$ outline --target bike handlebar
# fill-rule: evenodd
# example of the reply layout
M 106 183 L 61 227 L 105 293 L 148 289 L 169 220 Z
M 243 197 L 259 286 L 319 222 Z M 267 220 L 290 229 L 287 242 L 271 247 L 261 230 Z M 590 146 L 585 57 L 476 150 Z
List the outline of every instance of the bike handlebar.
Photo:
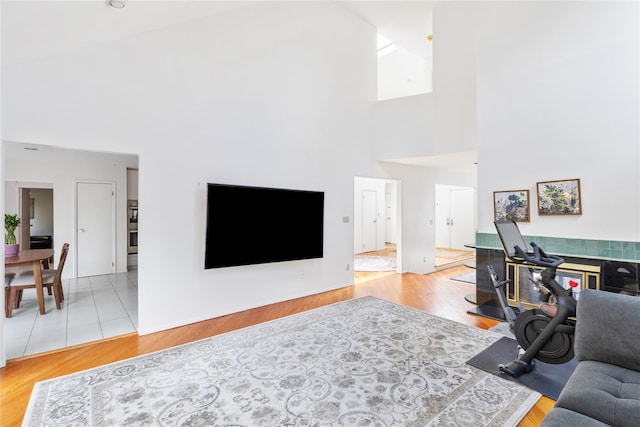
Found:
M 514 248 L 516 252 L 517 256 L 525 261 L 539 266 L 546 267 L 550 267 L 554 268 L 558 266 L 564 262 L 564 259 L 558 256 L 545 253 L 540 247 L 533 242 L 531 242 L 531 247 L 532 245 L 534 251 L 533 255 L 526 253 L 523 249 L 516 245 Z

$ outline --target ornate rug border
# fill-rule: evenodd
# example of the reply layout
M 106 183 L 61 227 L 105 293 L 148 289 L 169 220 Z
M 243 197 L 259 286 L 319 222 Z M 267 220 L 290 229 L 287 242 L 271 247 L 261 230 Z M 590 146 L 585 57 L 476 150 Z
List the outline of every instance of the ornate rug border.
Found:
M 476 330 L 480 333 L 499 338 L 500 334 L 468 325 L 425 312 L 422 310 L 389 301 L 372 296 L 364 296 L 344 301 L 340 301 L 323 306 L 249 326 L 178 345 L 106 364 L 61 376 L 39 381 L 34 385 L 23 420 L 23 425 L 27 425 L 36 411 L 42 412 L 42 406 L 46 405 L 46 394 L 51 383 L 67 378 L 85 375 L 90 372 L 116 368 L 119 365 L 125 365 L 137 360 L 195 345 L 213 339 L 223 339 L 227 336 L 246 333 L 252 330 L 257 330 L 265 328 L 275 323 L 290 322 L 294 319 L 302 316 L 307 317 L 315 310 L 336 309 L 341 306 L 348 306 L 350 310 L 358 309 L 364 306 L 373 304 L 382 307 L 395 307 L 405 311 L 427 316 L 467 328 L 471 330 Z M 518 408 L 511 415 L 504 425 L 517 424 L 526 414 L 540 397 L 540 394 L 532 391 L 528 398 L 518 404 Z M 248 335 L 245 339 L 252 339 Z M 529 408 L 523 411 L 522 407 Z

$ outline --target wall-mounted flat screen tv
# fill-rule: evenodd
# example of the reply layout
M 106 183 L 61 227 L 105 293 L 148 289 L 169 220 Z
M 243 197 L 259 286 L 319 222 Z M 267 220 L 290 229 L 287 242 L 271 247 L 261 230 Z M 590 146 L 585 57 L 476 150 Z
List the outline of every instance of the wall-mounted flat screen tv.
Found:
M 324 222 L 324 192 L 231 185 L 208 183 L 205 257 L 205 269 L 317 258 L 323 258 Z

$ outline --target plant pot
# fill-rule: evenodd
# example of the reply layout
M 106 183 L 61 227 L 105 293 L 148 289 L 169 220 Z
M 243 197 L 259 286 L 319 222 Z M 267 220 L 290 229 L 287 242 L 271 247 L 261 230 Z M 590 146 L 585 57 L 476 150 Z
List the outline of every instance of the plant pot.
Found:
M 14 257 L 18 255 L 19 251 L 19 244 L 5 244 L 5 257 Z

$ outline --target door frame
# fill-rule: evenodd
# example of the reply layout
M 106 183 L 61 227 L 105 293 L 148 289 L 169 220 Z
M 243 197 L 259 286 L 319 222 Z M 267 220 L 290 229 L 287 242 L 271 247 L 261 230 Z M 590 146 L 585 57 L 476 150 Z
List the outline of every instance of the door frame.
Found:
M 74 228 L 75 256 L 74 277 L 78 278 L 79 255 L 80 252 L 78 244 L 78 200 L 78 184 L 110 184 L 112 192 L 111 211 L 111 226 L 112 230 L 111 237 L 111 253 L 112 261 L 111 274 L 116 273 L 116 240 L 117 235 L 116 224 L 116 192 L 117 186 L 115 181 L 103 180 L 74 180 Z
M 391 178 L 382 178 L 358 176 L 354 176 L 354 185 L 353 189 L 354 201 L 354 224 L 352 231 L 354 236 L 353 243 L 354 256 L 361 253 L 361 241 L 359 246 L 358 244 L 357 229 L 359 221 L 356 220 L 357 215 L 362 215 L 361 208 L 362 201 L 361 198 L 362 193 L 360 190 L 365 188 L 361 184 L 371 181 L 382 183 L 380 194 L 377 197 L 381 196 L 383 201 L 380 212 L 384 218 L 387 193 L 388 188 L 386 184 L 391 184 L 395 187 L 395 191 L 393 195 L 395 206 L 395 225 L 396 233 L 395 237 L 397 254 L 396 253 L 397 265 L 396 273 L 403 273 L 402 260 L 402 245 L 402 180 Z M 387 225 L 383 223 L 382 229 L 378 231 L 384 233 Z
M 22 220 L 23 215 L 29 214 L 22 211 L 23 196 L 23 190 L 28 189 L 43 189 L 52 190 L 55 198 L 54 186 L 53 182 L 36 181 L 32 182 L 28 181 L 7 181 L 10 182 L 15 183 L 15 192 L 14 196 L 16 212 Z M 22 243 L 23 235 L 23 226 L 25 225 L 24 221 L 17 230 L 16 236 L 19 242 Z M 54 210 L 53 214 L 55 215 L 55 199 L 54 200 Z M 55 217 L 54 219 L 54 236 L 55 234 Z M 52 238 L 56 241 L 53 235 Z M 5 213 L 7 213 L 5 207 Z
M 469 207 L 469 211 L 473 213 L 473 224 L 470 233 L 475 237 L 475 230 L 477 226 L 477 213 L 476 209 L 477 201 L 477 189 L 471 186 L 465 185 L 443 184 L 436 184 L 434 192 L 435 196 L 435 219 L 436 223 L 434 239 L 435 248 L 445 247 L 437 243 L 442 243 L 443 235 L 446 234 L 446 239 L 448 242 L 447 248 L 451 248 L 451 229 L 449 225 L 445 225 L 446 229 L 443 227 L 441 211 L 446 210 L 447 221 L 451 215 L 451 192 L 456 191 L 471 191 L 473 198 Z M 442 207 L 439 208 L 438 203 L 443 202 L 444 200 L 447 204 L 446 209 Z M 446 197 L 442 196 L 446 191 Z

